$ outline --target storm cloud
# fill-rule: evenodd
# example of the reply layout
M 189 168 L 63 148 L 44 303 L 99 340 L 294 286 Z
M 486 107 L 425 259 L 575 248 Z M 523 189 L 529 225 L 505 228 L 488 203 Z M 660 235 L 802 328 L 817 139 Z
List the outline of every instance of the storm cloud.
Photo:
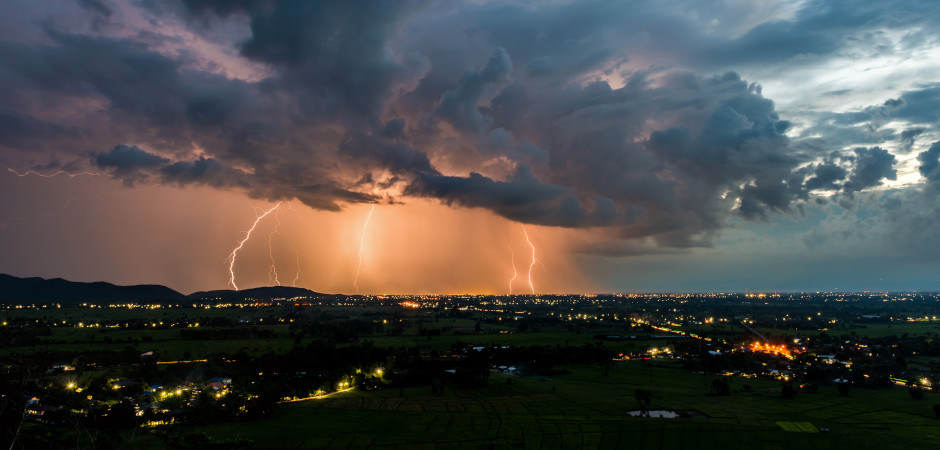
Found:
M 148 23 L 120 25 L 115 1 L 79 1 L 84 15 L 73 21 L 44 20 L 36 37 L 8 34 L 0 44 L 0 146 L 20 161 L 82 161 L 130 184 L 204 185 L 271 200 L 297 199 L 314 208 L 334 211 L 354 203 L 396 202 L 428 197 L 456 207 L 481 208 L 516 222 L 573 228 L 603 227 L 618 244 L 598 252 L 707 247 L 735 220 L 765 222 L 778 215 L 796 217 L 837 191 L 847 195 L 880 188 L 899 178 L 898 159 L 880 140 L 900 143 L 898 154 L 918 150 L 922 179 L 938 179 L 936 145 L 926 152 L 916 142 L 937 132 L 940 87 L 923 83 L 879 104 L 849 111 L 816 112 L 805 117 L 784 117 L 756 80 L 745 79 L 741 73 L 856 49 L 860 39 L 881 39 L 863 32 L 930 25 L 916 18 L 933 8 L 930 2 L 908 2 L 907 14 L 888 15 L 870 2 L 806 2 L 794 13 L 773 2 L 765 8 L 724 4 L 670 10 L 656 2 L 549 2 L 537 8 L 486 2 L 379 1 L 369 2 L 280 0 L 186 0 L 140 8 Z M 903 121 L 904 130 L 882 130 L 892 120 Z M 131 25 L 150 26 L 147 32 L 129 32 Z M 721 16 L 705 21 L 712 10 Z M 168 37 L 169 29 L 186 32 Z

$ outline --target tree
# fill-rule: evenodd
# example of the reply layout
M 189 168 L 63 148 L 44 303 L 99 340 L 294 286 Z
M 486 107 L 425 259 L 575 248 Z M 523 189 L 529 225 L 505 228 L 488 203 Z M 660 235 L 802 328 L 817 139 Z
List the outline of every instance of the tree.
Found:
M 711 383 L 712 387 L 712 392 L 716 395 L 723 396 L 727 396 L 731 395 L 731 391 L 729 381 L 727 377 L 722 377 L 715 379 L 713 379 Z
M 652 400 L 652 390 L 636 389 L 635 392 L 635 397 L 642 411 L 646 411 L 648 410 Z
M 796 397 L 797 391 L 792 384 L 784 381 L 781 385 L 781 397 L 786 399 L 790 399 Z
M 849 395 L 849 387 L 848 383 L 839 383 L 837 388 L 838 388 L 839 395 L 843 397 L 848 397 Z

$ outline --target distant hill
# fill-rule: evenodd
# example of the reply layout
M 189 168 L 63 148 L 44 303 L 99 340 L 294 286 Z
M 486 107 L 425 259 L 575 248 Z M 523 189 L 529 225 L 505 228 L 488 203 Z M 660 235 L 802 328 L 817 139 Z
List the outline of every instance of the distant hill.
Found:
M 232 290 L 217 290 L 197 292 L 189 295 L 189 299 L 202 300 L 239 301 L 249 299 L 259 300 L 288 299 L 298 297 L 325 297 L 327 294 L 318 293 L 307 289 L 301 288 L 282 286 L 274 286 L 270 287 L 261 287 L 236 291 Z
M 60 278 L 46 279 L 36 277 L 28 278 L 20 278 L 0 273 L 0 303 L 108 303 L 174 301 L 186 301 L 187 297 L 180 293 L 167 287 L 159 285 L 146 285 L 120 286 L 104 282 L 72 282 Z

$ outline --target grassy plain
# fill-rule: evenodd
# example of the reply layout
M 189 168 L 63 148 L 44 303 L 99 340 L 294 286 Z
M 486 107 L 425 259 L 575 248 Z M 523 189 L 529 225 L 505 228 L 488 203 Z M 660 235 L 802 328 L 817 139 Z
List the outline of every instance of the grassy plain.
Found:
M 161 360 L 200 359 L 212 354 L 244 352 L 255 357 L 270 352 L 281 353 L 293 347 L 297 342 L 290 334 L 289 323 L 269 319 L 284 310 L 277 308 L 266 309 L 252 308 L 163 308 L 154 310 L 118 308 L 48 308 L 41 310 L 25 310 L 12 312 L 17 316 L 51 321 L 68 321 L 75 324 L 81 322 L 85 327 L 57 326 L 49 328 L 50 336 L 41 336 L 38 344 L 9 348 L 0 348 L 0 358 L 14 351 L 25 354 L 50 351 L 73 352 L 101 350 L 120 351 L 130 346 L 142 352 L 157 351 Z M 595 334 L 637 335 L 638 340 L 618 342 L 608 340 L 604 344 L 621 352 L 631 345 L 646 346 L 649 342 L 641 340 L 648 334 L 638 331 L 625 332 L 623 328 L 590 329 L 580 333 L 558 330 L 500 333 L 514 331 L 515 323 L 484 323 L 482 335 L 473 332 L 476 320 L 460 318 L 411 321 L 400 335 L 381 333 L 360 336 L 359 342 L 368 340 L 380 347 L 419 347 L 424 350 L 449 351 L 454 344 L 531 346 L 555 344 L 577 346 L 588 343 L 596 343 Z M 248 337 L 241 339 L 185 340 L 179 331 L 184 327 L 129 329 L 86 326 L 98 322 L 146 319 L 147 323 L 168 324 L 178 320 L 196 321 L 218 317 L 257 322 L 259 317 L 269 317 L 268 321 L 251 326 L 255 330 L 270 330 L 273 334 L 269 337 Z M 344 318 L 374 320 L 375 309 L 361 308 L 338 309 L 321 308 L 317 310 L 335 314 L 345 312 Z M 419 334 L 419 328 L 441 330 L 441 334 L 429 337 Z M 304 345 L 318 338 L 307 335 L 298 343 Z M 230 327 L 208 327 L 203 324 L 199 329 L 230 329 Z
M 249 424 L 235 423 L 188 429 L 205 432 L 219 439 L 248 438 L 259 448 L 578 448 L 801 449 L 936 448 L 940 443 L 940 421 L 930 409 L 940 398 L 940 394 L 930 393 L 925 400 L 914 400 L 902 389 L 852 390 L 849 397 L 840 397 L 833 387 L 824 387 L 816 394 L 801 394 L 793 399 L 781 399 L 777 381 L 734 378 L 731 397 L 706 396 L 708 378 L 683 371 L 674 361 L 656 360 L 652 372 L 641 362 L 620 363 L 605 377 L 600 367 L 570 367 L 570 374 L 548 377 L 512 377 L 514 384 L 507 384 L 505 375 L 493 374 L 488 387 L 470 390 L 446 385 L 443 394 L 431 395 L 430 388 L 389 389 L 380 391 L 344 393 L 325 399 L 285 404 L 271 417 Z M 638 388 L 653 390 L 652 409 L 693 411 L 693 417 L 670 419 L 632 417 L 627 413 L 638 408 L 633 391 Z M 800 431 L 788 431 L 776 422 L 789 423 Z M 804 432 L 810 427 L 829 432 Z M 751 385 L 749 393 L 742 390 L 745 384 Z
M 904 388 L 852 389 L 848 397 L 840 396 L 835 387 L 822 386 L 816 394 L 800 393 L 794 400 L 781 398 L 779 381 L 732 377 L 730 397 L 708 396 L 712 376 L 686 372 L 677 361 L 656 359 L 651 368 L 641 361 L 617 362 L 606 375 L 600 366 L 571 366 L 564 375 L 521 377 L 492 373 L 488 387 L 472 389 L 445 384 L 443 393 L 433 395 L 430 387 L 346 392 L 322 399 L 283 404 L 272 416 L 257 421 L 180 427 L 182 433 L 204 432 L 220 440 L 249 439 L 259 448 L 544 448 L 835 449 L 940 448 L 940 421 L 930 408 L 940 402 L 940 393 L 927 393 L 925 399 L 914 401 Z M 141 351 L 157 350 L 160 360 L 201 359 L 210 354 L 245 352 L 250 355 L 285 352 L 298 343 L 290 333 L 289 324 L 267 321 L 254 327 L 272 332 L 270 337 L 202 340 L 184 340 L 178 327 L 135 330 L 60 326 L 52 328 L 39 345 L 0 350 L 0 354 L 48 351 L 79 352 L 98 349 L 120 351 L 129 346 Z M 379 347 L 418 347 L 423 351 L 446 351 L 459 342 L 473 345 L 552 346 L 575 346 L 600 342 L 616 350 L 642 349 L 662 343 L 641 332 L 619 327 L 585 329 L 580 332 L 558 329 L 518 332 L 512 323 L 483 323 L 484 334 L 473 333 L 476 320 L 463 318 L 410 321 L 398 336 L 381 333 L 359 337 Z M 93 321 L 141 319 L 167 321 L 223 317 L 249 321 L 275 316 L 278 311 L 257 309 L 170 309 L 150 310 L 65 308 L 11 313 L 43 320 Z M 872 323 L 827 331 L 830 335 L 855 334 L 872 337 L 929 335 L 940 332 L 940 323 Z M 628 412 L 639 408 L 633 392 L 644 388 L 653 392 L 652 409 L 691 412 L 691 417 L 671 419 L 632 417 Z M 747 333 L 735 324 L 682 328 L 705 335 L 710 332 Z M 376 310 L 354 308 L 329 310 L 346 318 L 375 319 Z M 160 448 L 163 441 L 144 432 L 128 443 L 145 448 Z M 637 335 L 638 339 L 626 341 L 596 341 L 595 334 Z M 776 335 L 819 334 L 821 330 L 760 329 Z M 441 335 L 426 337 L 418 329 L 441 329 Z M 316 338 L 307 335 L 299 341 L 302 346 Z M 917 355 L 911 363 L 928 361 Z

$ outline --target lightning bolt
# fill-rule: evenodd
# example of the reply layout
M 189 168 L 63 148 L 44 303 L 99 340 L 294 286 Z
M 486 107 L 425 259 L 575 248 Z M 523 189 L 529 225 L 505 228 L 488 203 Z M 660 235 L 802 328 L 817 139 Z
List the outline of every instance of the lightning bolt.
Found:
M 290 239 L 280 230 L 281 222 L 281 215 L 283 210 L 278 209 L 274 215 L 276 223 L 274 228 L 268 236 L 269 256 L 271 263 L 269 270 L 269 283 L 281 285 L 279 278 L 273 253 L 273 238 L 275 234 L 281 236 L 295 255 L 295 261 L 296 273 L 291 285 L 296 288 L 297 283 L 301 276 L 301 269 L 300 256 L 299 252 Z M 297 214 L 299 219 L 306 224 L 293 207 L 289 201 L 287 204 L 289 210 L 293 211 Z
M 70 172 L 63 170 L 59 170 L 53 173 L 49 174 L 44 174 L 37 172 L 33 170 L 28 170 L 24 172 L 19 172 L 11 168 L 8 168 L 8 171 L 20 177 L 25 177 L 29 175 L 35 175 L 40 177 L 49 178 L 54 177 L 58 175 L 64 174 L 71 178 L 78 176 L 88 175 L 91 176 L 100 176 L 105 175 L 100 173 L 83 171 L 84 172 Z
M 280 224 L 280 210 L 278 210 L 274 216 L 276 223 L 274 229 L 270 232 L 268 236 L 269 256 L 271 263 L 269 270 L 269 284 L 273 282 L 279 286 L 281 285 L 279 280 L 273 253 L 273 245 L 272 241 L 275 234 L 280 234 L 279 230 Z
M 104 191 L 93 195 L 73 197 L 65 200 L 56 210 L 50 211 L 32 212 L 22 216 L 5 219 L 0 224 L 0 229 L 4 228 L 12 222 L 22 221 L 35 216 L 53 216 L 61 212 L 75 201 L 95 199 L 105 195 L 120 193 L 119 191 Z M 84 175 L 98 176 L 102 176 L 106 174 L 91 172 L 76 172 L 74 173 L 63 170 L 59 170 L 50 174 L 45 174 L 30 170 L 23 172 L 19 172 L 13 168 L 8 168 L 9 172 L 14 174 L 19 177 L 25 177 L 31 175 L 47 178 L 51 178 L 59 175 L 64 174 L 71 178 Z
M 229 265 L 230 279 L 229 284 L 231 284 L 236 291 L 239 289 L 235 281 L 234 269 L 237 253 L 249 239 L 252 232 L 263 218 L 278 208 L 282 204 L 279 201 L 275 206 L 269 209 L 259 216 L 255 220 L 251 227 L 246 233 L 245 237 L 240 242 L 237 247 L 233 250 L 228 259 L 230 263 Z
M 534 285 L 532 279 L 532 270 L 537 262 L 536 257 L 535 248 L 530 240 L 524 225 L 521 225 L 527 242 L 530 246 L 532 250 L 532 257 L 531 262 L 529 266 L 528 273 L 528 281 L 532 294 L 535 294 L 535 290 Z
M 291 241 L 287 240 L 288 244 L 295 255 L 296 271 L 294 279 L 293 278 L 291 286 L 296 287 L 297 283 L 301 276 L 301 266 L 299 252 L 293 245 Z
M 510 242 L 509 248 L 511 255 L 511 261 L 514 273 L 513 276 L 509 282 L 509 295 L 512 295 L 512 288 L 513 282 L 517 279 L 518 275 L 515 264 L 514 263 L 514 253 L 512 248 L 512 244 Z
M 362 230 L 361 234 L 359 250 L 358 255 L 359 258 L 358 263 L 357 270 L 354 282 L 354 286 L 356 289 L 357 293 L 359 292 L 358 281 L 361 269 L 362 259 L 363 259 L 362 255 L 364 244 L 364 238 L 367 227 L 373 213 L 375 204 L 373 204 L 365 221 Z
M 301 268 L 300 255 L 299 251 L 295 248 L 290 240 L 287 240 L 288 244 L 295 255 L 296 264 L 297 270 L 293 281 L 292 282 L 292 286 L 296 287 L 298 282 L 302 275 Z M 308 231 L 312 230 L 308 222 L 303 218 L 298 211 L 294 208 L 292 203 L 288 203 L 288 210 L 294 213 L 297 218 L 304 226 Z

